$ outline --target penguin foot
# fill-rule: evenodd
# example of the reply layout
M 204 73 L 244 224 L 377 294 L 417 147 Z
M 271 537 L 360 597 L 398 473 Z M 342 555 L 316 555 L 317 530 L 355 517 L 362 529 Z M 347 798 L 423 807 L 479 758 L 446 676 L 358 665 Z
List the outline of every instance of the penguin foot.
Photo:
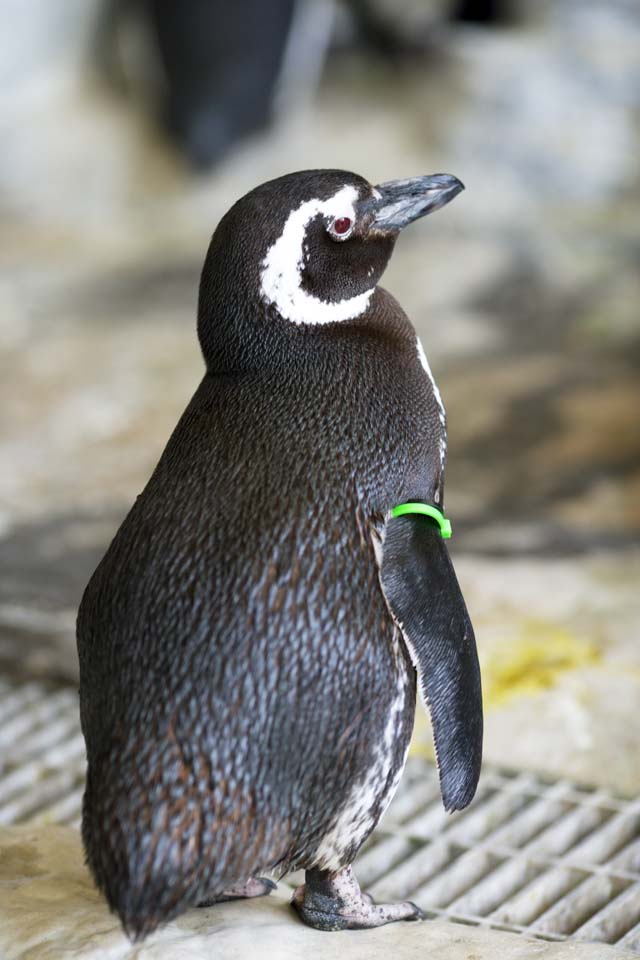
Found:
M 259 897 L 267 895 L 277 888 L 277 884 L 268 878 L 258 877 L 251 877 L 246 882 L 238 884 L 226 890 L 221 894 L 201 901 L 196 905 L 199 907 L 208 907 L 218 903 L 238 899 Z
M 306 883 L 296 889 L 292 899 L 292 905 L 304 923 L 319 930 L 328 931 L 371 928 L 402 920 L 425 920 L 425 915 L 414 903 L 407 901 L 394 904 L 376 904 L 368 894 L 363 894 L 350 866 L 338 872 L 332 872 L 315 869 L 306 871 Z

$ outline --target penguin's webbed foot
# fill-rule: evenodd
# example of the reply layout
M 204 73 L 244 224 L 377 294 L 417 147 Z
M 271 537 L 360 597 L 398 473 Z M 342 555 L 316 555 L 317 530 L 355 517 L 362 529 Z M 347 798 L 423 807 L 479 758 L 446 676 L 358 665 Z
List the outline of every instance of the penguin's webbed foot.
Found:
M 233 886 L 219 895 L 201 901 L 196 905 L 199 907 L 209 907 L 217 903 L 229 901 L 237 899 L 252 898 L 263 896 L 270 894 L 278 886 L 272 880 L 262 877 L 251 877 L 246 881 Z
M 350 866 L 336 872 L 314 869 L 306 871 L 305 884 L 297 888 L 293 896 L 292 904 L 305 924 L 320 930 L 327 931 L 371 928 L 402 920 L 420 920 L 425 918 L 424 913 L 413 903 L 409 901 L 392 904 L 376 904 L 368 894 L 363 894 Z

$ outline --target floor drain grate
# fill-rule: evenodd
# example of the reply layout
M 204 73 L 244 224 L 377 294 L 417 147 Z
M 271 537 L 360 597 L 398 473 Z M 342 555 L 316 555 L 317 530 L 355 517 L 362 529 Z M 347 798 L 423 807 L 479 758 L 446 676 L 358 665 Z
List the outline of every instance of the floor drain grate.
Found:
M 476 799 L 468 809 L 450 817 L 442 809 L 435 767 L 414 757 L 409 763 L 400 789 L 381 826 L 359 855 L 355 870 L 362 885 L 378 900 L 414 899 L 431 915 L 466 924 L 487 926 L 549 940 L 575 939 L 608 943 L 640 953 L 640 801 L 623 801 L 602 790 L 590 790 L 565 781 L 549 782 L 532 774 L 484 768 Z M 0 677 L 0 825 L 23 822 L 79 824 L 84 772 L 84 744 L 79 730 L 76 692 L 67 688 L 53 689 L 35 682 L 18 685 Z
M 468 809 L 450 817 L 441 806 L 436 772 L 432 765 L 413 759 L 408 765 L 401 788 L 382 825 L 358 857 L 357 872 L 361 884 L 378 899 L 412 899 L 433 915 L 464 923 L 508 930 L 550 940 L 575 939 L 604 942 L 640 952 L 640 802 L 622 801 L 601 790 L 588 790 L 564 781 L 547 782 L 531 774 L 484 768 L 476 799 Z
M 79 824 L 81 809 L 85 763 L 84 742 L 79 728 L 78 699 L 76 691 L 67 687 L 51 687 L 36 681 L 16 684 L 0 676 L 0 826 L 26 822 Z

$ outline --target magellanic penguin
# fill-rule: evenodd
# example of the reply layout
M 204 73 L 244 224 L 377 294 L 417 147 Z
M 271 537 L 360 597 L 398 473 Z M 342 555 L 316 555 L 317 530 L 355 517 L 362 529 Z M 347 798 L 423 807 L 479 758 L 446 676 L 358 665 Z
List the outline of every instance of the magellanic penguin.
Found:
M 200 282 L 198 332 L 207 370 L 147 485 L 131 509 L 86 589 L 78 617 L 81 717 L 88 758 L 82 835 L 92 875 L 131 937 L 138 939 L 191 906 L 234 896 L 256 896 L 274 886 L 259 873 L 306 869 L 306 881 L 292 901 L 304 922 L 324 930 L 367 927 L 423 916 L 414 903 L 375 904 L 361 892 L 351 867 L 358 850 L 379 821 L 400 780 L 413 727 L 416 680 L 431 715 L 445 809 L 462 809 L 474 796 L 481 762 L 482 712 L 479 672 L 473 631 L 438 523 L 426 515 L 395 516 L 397 505 L 420 501 L 437 519 L 442 511 L 446 441 L 444 408 L 416 333 L 395 299 L 378 284 L 402 227 L 448 203 L 463 187 L 452 175 L 423 176 L 372 186 L 360 176 L 335 169 L 286 175 L 254 189 L 228 210 L 213 235 Z

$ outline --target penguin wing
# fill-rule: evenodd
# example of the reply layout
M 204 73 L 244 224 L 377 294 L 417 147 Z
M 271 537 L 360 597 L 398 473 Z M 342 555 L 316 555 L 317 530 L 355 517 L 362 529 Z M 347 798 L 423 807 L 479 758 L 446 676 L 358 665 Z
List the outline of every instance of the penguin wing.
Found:
M 381 575 L 381 582 L 389 608 L 403 635 L 418 675 L 419 688 L 431 718 L 443 803 L 447 811 L 462 809 L 473 800 L 481 767 L 483 720 L 480 673 L 474 633 L 448 551 L 437 527 L 429 518 L 417 515 L 405 515 L 387 521 Z

